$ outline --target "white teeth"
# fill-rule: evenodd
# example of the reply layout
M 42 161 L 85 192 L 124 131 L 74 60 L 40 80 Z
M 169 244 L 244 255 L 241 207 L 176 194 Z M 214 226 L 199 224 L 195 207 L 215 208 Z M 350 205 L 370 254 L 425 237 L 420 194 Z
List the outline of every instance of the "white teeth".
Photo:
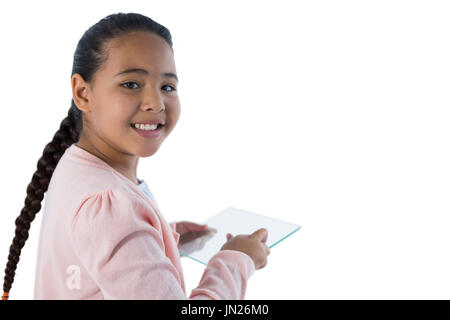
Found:
M 147 124 L 134 124 L 135 128 L 142 130 L 147 130 L 145 131 L 151 130 L 155 130 L 158 126 L 157 124 L 153 125 Z

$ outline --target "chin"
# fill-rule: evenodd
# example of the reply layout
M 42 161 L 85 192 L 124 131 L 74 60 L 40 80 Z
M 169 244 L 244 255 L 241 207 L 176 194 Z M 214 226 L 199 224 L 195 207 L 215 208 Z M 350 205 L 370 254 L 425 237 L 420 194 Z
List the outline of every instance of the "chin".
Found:
M 159 147 L 159 146 L 156 148 L 149 148 L 146 150 L 140 150 L 140 152 L 136 154 L 137 156 L 145 158 L 145 157 L 149 157 L 153 155 L 158 151 Z

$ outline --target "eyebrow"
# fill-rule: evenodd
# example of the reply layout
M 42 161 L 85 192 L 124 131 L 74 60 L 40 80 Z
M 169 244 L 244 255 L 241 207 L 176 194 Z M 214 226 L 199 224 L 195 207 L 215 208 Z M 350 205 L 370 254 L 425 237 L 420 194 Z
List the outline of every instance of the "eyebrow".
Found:
M 149 73 L 147 70 L 140 68 L 130 68 L 120 72 L 115 75 L 116 76 L 129 73 L 141 73 L 147 75 L 149 75 Z M 165 72 L 167 73 L 162 73 L 162 76 L 167 77 L 171 77 L 176 79 L 178 83 L 178 78 L 176 74 L 171 72 Z

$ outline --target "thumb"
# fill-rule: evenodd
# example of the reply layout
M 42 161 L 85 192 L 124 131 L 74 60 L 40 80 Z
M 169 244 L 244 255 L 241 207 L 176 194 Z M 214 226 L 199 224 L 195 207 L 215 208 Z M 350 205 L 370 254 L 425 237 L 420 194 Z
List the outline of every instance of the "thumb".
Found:
M 268 230 L 265 228 L 261 228 L 257 230 L 251 235 L 251 236 L 265 243 L 267 241 L 268 235 Z

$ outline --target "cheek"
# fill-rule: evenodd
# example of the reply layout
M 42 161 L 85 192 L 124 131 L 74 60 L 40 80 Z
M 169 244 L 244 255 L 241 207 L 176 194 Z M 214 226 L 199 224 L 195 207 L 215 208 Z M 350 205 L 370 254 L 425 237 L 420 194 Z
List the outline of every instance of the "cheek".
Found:
M 125 103 L 119 103 L 115 102 L 117 103 L 112 104 L 109 109 L 106 116 L 110 125 L 117 129 L 124 127 L 129 127 L 132 120 L 135 109 L 134 107 Z
M 168 109 L 167 116 L 169 123 L 169 125 L 171 128 L 175 126 L 178 121 L 180 117 L 181 111 L 180 105 L 178 104 Z
M 101 116 L 101 120 L 97 122 L 96 127 L 96 131 L 101 131 L 101 134 L 106 136 L 113 137 L 117 137 L 125 135 L 129 129 L 131 129 L 128 122 L 128 118 L 121 112 L 117 112 L 114 110 L 108 110 L 108 112 L 104 112 Z

